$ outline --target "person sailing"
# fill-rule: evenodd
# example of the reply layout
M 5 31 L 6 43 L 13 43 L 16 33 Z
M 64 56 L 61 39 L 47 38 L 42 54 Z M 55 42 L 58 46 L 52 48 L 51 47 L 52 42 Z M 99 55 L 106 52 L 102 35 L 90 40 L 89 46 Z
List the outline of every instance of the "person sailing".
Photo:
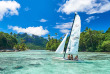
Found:
M 73 60 L 73 55 L 70 56 L 70 54 L 68 54 L 68 60 Z
M 70 55 L 69 53 L 68 56 L 68 60 L 71 60 Z
M 73 55 L 70 56 L 70 54 L 68 54 L 68 60 L 75 60 L 78 61 L 78 55 L 76 55 L 74 59 L 73 59 Z
M 73 55 L 71 55 L 71 60 L 73 60 Z
M 78 55 L 76 55 L 77 56 L 73 59 L 77 61 L 78 61 Z

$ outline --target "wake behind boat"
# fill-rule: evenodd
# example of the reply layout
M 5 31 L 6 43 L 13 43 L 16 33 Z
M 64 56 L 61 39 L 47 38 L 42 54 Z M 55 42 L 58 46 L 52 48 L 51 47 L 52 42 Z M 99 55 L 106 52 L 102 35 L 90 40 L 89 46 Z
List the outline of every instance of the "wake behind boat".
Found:
M 76 13 L 75 12 L 75 16 L 72 26 L 70 33 L 69 39 L 68 43 L 67 48 L 68 49 L 64 50 L 65 44 L 68 34 L 68 32 L 66 35 L 57 49 L 55 53 L 58 53 L 63 54 L 64 52 L 64 57 L 56 57 L 53 59 L 65 60 L 69 60 L 71 59 L 66 59 L 65 56 L 66 54 L 71 55 L 77 55 L 75 58 L 78 58 L 78 52 L 79 43 L 80 35 L 81 23 L 80 16 Z M 79 59 L 75 59 L 77 60 Z M 72 59 L 72 61 L 73 61 L 73 60 Z

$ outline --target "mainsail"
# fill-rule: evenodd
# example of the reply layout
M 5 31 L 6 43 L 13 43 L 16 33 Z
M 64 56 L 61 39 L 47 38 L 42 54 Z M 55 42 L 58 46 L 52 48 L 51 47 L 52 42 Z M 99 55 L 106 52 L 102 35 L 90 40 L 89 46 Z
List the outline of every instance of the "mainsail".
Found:
M 56 51 L 56 53 L 63 53 L 65 44 L 68 34 L 68 32 L 59 46 Z
M 72 28 L 69 40 L 66 52 L 68 54 L 78 54 L 78 48 L 79 44 L 80 32 L 81 26 L 81 22 L 80 18 L 78 14 L 76 14 L 75 17 L 74 21 L 72 25 Z

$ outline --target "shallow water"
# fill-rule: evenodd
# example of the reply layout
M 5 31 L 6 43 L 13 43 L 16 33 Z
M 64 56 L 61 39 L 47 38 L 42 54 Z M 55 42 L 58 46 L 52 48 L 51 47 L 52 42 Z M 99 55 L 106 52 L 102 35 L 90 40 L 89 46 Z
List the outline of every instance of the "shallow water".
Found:
M 102 52 L 104 53 L 96 52 L 79 52 L 79 59 L 81 60 L 85 60 L 81 62 L 72 62 L 64 61 L 54 60 L 53 57 L 61 57 L 64 55 L 60 54 L 56 54 L 53 52 L 42 50 L 29 50 L 31 51 L 15 52 L 0 52 L 0 74 L 110 74 L 110 53 L 106 53 Z

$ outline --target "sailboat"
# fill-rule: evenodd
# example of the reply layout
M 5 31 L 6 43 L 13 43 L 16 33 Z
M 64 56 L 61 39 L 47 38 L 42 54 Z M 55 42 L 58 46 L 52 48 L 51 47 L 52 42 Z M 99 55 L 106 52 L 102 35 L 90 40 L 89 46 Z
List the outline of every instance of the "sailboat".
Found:
M 76 12 L 75 15 L 74 19 L 70 33 L 68 44 L 65 52 L 64 50 L 65 44 L 68 34 L 68 32 L 64 38 L 55 52 L 56 53 L 64 54 L 64 57 L 63 58 L 57 57 L 54 59 L 67 60 L 65 57 L 65 53 L 66 54 L 78 55 L 78 51 L 79 43 L 80 35 L 81 25 L 81 21 L 80 17 Z

